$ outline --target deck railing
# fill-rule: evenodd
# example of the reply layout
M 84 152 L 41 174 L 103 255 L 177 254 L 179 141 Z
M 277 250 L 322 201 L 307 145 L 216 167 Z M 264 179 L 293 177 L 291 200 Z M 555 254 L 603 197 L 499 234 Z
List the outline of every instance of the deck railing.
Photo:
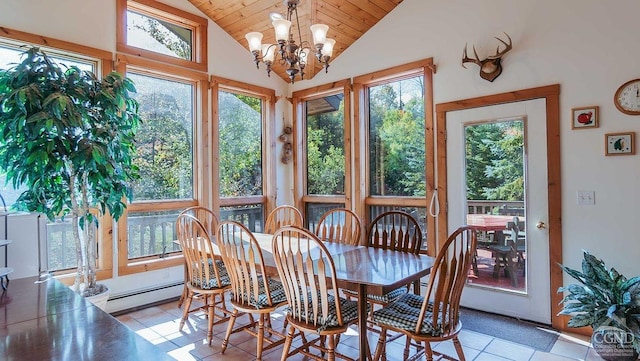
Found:
M 172 242 L 177 239 L 176 234 L 175 224 L 179 211 L 175 211 L 170 213 L 141 215 L 137 216 L 129 216 L 127 220 L 128 226 L 128 258 L 131 259 L 156 255 L 162 258 L 168 253 L 179 251 L 179 246 Z
M 47 234 L 46 245 L 47 243 L 47 257 L 48 271 L 52 271 L 73 268 L 77 267 L 75 244 L 71 224 L 71 216 L 64 219 L 58 219 L 54 222 L 48 222 L 46 226 Z
M 262 232 L 264 225 L 263 207 L 261 203 L 255 205 L 232 207 L 225 207 L 220 209 L 220 220 L 232 220 L 243 224 L 249 228 L 253 232 Z
M 524 201 L 511 201 L 489 200 L 491 201 L 483 200 L 467 200 L 468 214 L 490 214 L 501 215 L 524 216 Z
M 175 223 L 180 210 L 160 214 L 154 213 L 128 216 L 128 255 L 129 259 L 152 256 L 164 257 L 168 253 L 179 251 L 179 246 L 172 241 L 177 239 L 175 227 Z M 47 223 L 47 247 L 48 271 L 55 271 L 76 268 L 76 254 L 71 222 L 71 217 L 60 219 Z M 263 228 L 263 212 L 262 205 L 243 207 L 229 207 L 220 210 L 221 219 L 229 219 L 238 221 L 246 225 L 254 232 L 261 232 Z
M 179 211 L 169 213 L 134 216 L 128 217 L 128 225 L 129 235 L 128 250 L 130 259 L 157 255 L 160 258 L 170 252 L 178 251 L 179 247 L 172 242 L 176 239 L 175 222 Z M 47 223 L 47 235 L 48 261 L 49 271 L 68 269 L 76 267 L 76 256 L 71 224 L 68 216 L 63 220 Z M 262 232 L 264 218 L 262 204 L 237 207 L 225 207 L 220 210 L 220 218 L 235 220 L 247 225 L 252 232 Z M 519 216 L 524 216 L 524 201 L 495 201 L 469 200 L 468 205 L 468 214 L 497 214 Z M 426 239 L 426 208 L 411 207 L 371 206 L 370 211 L 371 220 L 377 215 L 387 210 L 398 209 L 408 212 L 416 218 L 422 228 L 424 239 Z M 307 227 L 312 230 L 323 213 L 330 209 L 344 206 L 340 204 L 307 204 Z

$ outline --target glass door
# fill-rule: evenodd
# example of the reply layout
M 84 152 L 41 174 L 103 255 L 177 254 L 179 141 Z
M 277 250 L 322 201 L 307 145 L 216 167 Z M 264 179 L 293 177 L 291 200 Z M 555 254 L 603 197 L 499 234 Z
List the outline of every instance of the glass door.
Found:
M 447 114 L 447 138 L 449 223 L 451 227 L 458 224 L 475 225 L 478 229 L 478 248 L 462 299 L 462 306 L 550 324 L 550 293 L 549 248 L 548 233 L 543 226 L 536 226 L 547 221 L 546 106 L 544 100 L 539 99 L 456 111 Z

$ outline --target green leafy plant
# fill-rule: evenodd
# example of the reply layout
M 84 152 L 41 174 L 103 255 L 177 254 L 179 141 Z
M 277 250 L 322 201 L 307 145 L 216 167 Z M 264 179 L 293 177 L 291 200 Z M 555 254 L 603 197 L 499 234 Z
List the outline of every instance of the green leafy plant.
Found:
M 75 66 L 64 67 L 57 64 L 38 48 L 31 48 L 24 53 L 22 62 L 9 69 L 0 71 L 0 168 L 6 171 L 7 181 L 12 181 L 14 188 L 24 184 L 28 188 L 19 197 L 16 203 L 19 209 L 45 214 L 51 220 L 71 214 L 78 266 L 74 286 L 75 290 L 87 296 L 99 293 L 102 285 L 96 284 L 95 272 L 96 264 L 94 230 L 99 218 L 90 211 L 95 208 L 104 215 L 107 211 L 116 220 L 122 215 L 126 206 L 124 200 L 129 194 L 130 182 L 138 178 L 138 171 L 132 162 L 135 153 L 134 138 L 139 122 L 137 102 L 129 95 L 136 90 L 132 81 L 115 72 L 109 74 L 101 80 L 89 71 L 84 71 Z
M 633 345 L 636 351 L 640 352 L 640 277 L 627 278 L 619 273 L 613 268 L 607 269 L 603 261 L 585 251 L 582 263 L 582 272 L 560 265 L 564 272 L 580 282 L 559 288 L 557 292 L 567 292 L 562 300 L 563 308 L 559 314 L 572 316 L 568 322 L 568 327 L 576 327 L 591 326 L 595 332 L 602 326 L 611 326 L 633 334 Z

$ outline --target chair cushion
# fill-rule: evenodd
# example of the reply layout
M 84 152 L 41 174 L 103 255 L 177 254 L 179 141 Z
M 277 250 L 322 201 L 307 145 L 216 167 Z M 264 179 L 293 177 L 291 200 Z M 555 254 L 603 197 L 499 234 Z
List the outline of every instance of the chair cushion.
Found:
M 206 281 L 206 276 L 204 271 L 202 272 L 200 277 L 195 276 L 191 281 L 192 285 L 200 288 L 206 290 L 222 288 L 230 286 L 231 283 L 230 278 L 224 265 L 223 261 L 219 260 L 215 260 L 215 267 L 217 268 L 221 284 L 219 285 L 217 280 L 215 274 L 213 267 L 214 262 L 209 258 L 209 269 L 210 279 Z
M 267 278 L 267 282 L 271 297 L 272 304 L 269 304 L 265 289 L 264 278 L 260 274 L 258 281 L 258 299 L 256 300 L 253 294 L 253 289 L 250 290 L 250 299 L 248 299 L 246 294 L 240 295 L 242 302 L 255 307 L 259 309 L 282 303 L 287 301 L 285 292 L 281 282 L 271 278 Z
M 367 298 L 375 302 L 386 304 L 392 303 L 408 292 L 407 287 L 403 286 L 388 293 L 382 296 L 378 295 L 368 294 Z
M 329 308 L 327 317 L 323 320 L 321 319 L 317 321 L 318 332 L 322 331 L 328 328 L 340 326 L 338 320 L 335 304 L 335 297 L 331 293 L 328 297 Z M 358 305 L 356 301 L 352 301 L 339 297 L 341 311 L 343 324 L 348 324 L 358 319 Z M 293 315 L 294 318 L 305 322 L 311 323 L 314 317 L 313 311 L 309 311 L 311 322 L 307 321 L 306 315 Z M 312 305 L 309 301 L 308 307 L 312 310 Z M 288 312 L 292 314 L 292 310 L 289 306 Z M 308 294 L 308 299 L 312 298 L 310 294 Z M 367 304 L 367 314 L 369 307 Z
M 381 295 L 368 294 L 367 297 L 370 300 L 374 302 L 384 304 L 388 304 L 397 300 L 401 296 L 408 292 L 406 285 L 401 287 L 381 296 Z M 358 293 L 355 291 L 344 289 L 343 292 L 351 297 L 357 297 Z
M 417 322 L 424 299 L 423 297 L 415 294 L 407 293 L 394 302 L 378 310 L 373 312 L 372 320 L 379 325 L 383 326 L 386 325 L 396 328 L 414 332 L 416 327 Z M 425 313 L 425 317 L 420 328 L 420 333 L 435 336 L 443 335 L 444 325 L 432 325 L 433 308 L 430 303 Z

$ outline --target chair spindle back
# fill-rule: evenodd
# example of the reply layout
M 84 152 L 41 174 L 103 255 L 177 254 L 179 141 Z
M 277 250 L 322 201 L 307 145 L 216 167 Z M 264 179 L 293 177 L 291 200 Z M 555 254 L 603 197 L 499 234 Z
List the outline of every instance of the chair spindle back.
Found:
M 389 211 L 380 214 L 370 223 L 367 233 L 367 241 L 369 246 L 378 248 L 389 249 L 418 254 L 421 249 L 423 241 L 422 232 L 421 228 L 416 219 L 408 213 L 400 211 Z
M 275 208 L 269 215 L 266 220 L 264 229 L 264 233 L 271 234 L 275 233 L 276 230 L 284 226 L 293 225 L 302 228 L 303 226 L 303 218 L 301 212 L 296 208 L 292 206 L 288 205 L 283 205 Z
M 265 270 L 263 254 L 261 249 L 255 237 L 249 229 L 244 225 L 234 221 L 222 221 L 218 227 L 217 240 L 222 258 L 229 275 L 232 287 L 232 300 L 237 303 L 249 306 L 258 304 L 260 294 L 264 294 L 267 299 L 267 305 L 273 305 L 269 287 L 260 287 L 258 285 L 267 283 L 267 274 Z
M 360 245 L 361 222 L 359 217 L 353 211 L 342 208 L 337 208 L 325 212 L 321 217 L 316 228 L 315 233 L 321 241 L 326 241 L 354 245 Z
M 178 217 L 176 224 L 178 238 L 185 260 L 188 272 L 188 282 L 204 289 L 210 288 L 213 286 L 223 285 L 219 273 L 218 268 L 213 266 L 214 262 L 213 258 L 214 254 L 212 240 L 210 234 L 205 226 L 195 216 L 185 213 L 181 213 Z
M 476 232 L 472 226 L 463 226 L 454 231 L 443 245 L 436 257 L 429 280 L 420 315 L 417 321 L 415 333 L 419 333 L 424 318 L 432 311 L 431 317 L 434 328 L 445 334 L 454 332 L 459 323 L 459 308 L 462 291 L 466 283 L 471 263 L 476 247 Z
M 291 312 L 291 317 L 297 324 L 306 324 L 309 329 L 323 329 L 328 321 L 330 312 L 336 315 L 338 326 L 343 327 L 342 315 L 336 278 L 335 266 L 332 258 L 325 246 L 313 233 L 295 226 L 285 226 L 276 231 L 273 238 L 273 254 L 280 278 L 283 284 Z

